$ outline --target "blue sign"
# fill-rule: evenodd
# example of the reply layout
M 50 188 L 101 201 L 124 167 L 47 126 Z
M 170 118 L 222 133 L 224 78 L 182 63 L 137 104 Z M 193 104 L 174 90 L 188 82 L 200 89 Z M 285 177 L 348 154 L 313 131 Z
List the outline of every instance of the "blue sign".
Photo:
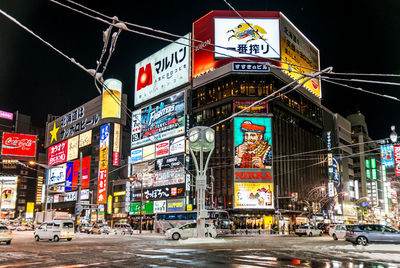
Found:
M 394 167 L 393 146 L 394 145 L 388 144 L 384 145 L 381 145 L 381 149 L 382 163 L 384 165 L 388 168 L 392 168 Z
M 72 186 L 73 178 L 73 162 L 68 162 L 66 165 L 66 173 L 65 186 Z M 70 187 L 65 187 L 65 191 L 69 191 L 73 189 Z
M 332 178 L 335 183 L 339 184 L 340 182 L 340 172 L 339 159 L 333 156 L 332 159 L 332 164 L 333 165 L 329 166 L 329 171 L 332 172 Z

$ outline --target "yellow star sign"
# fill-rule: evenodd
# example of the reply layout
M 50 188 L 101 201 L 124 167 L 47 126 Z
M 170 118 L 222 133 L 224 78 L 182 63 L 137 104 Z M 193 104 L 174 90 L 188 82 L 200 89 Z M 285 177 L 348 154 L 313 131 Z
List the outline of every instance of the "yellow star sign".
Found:
M 50 131 L 51 137 L 51 141 L 50 143 L 54 142 L 53 141 L 53 140 L 57 141 L 57 133 L 59 129 L 59 127 L 56 127 L 56 123 L 54 121 L 53 130 Z

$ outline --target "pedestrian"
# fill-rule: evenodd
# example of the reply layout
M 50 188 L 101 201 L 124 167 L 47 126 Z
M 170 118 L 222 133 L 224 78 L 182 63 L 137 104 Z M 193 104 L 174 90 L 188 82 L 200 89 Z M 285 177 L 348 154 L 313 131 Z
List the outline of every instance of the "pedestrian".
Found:
M 283 223 L 282 228 L 282 234 L 286 233 L 285 232 L 285 223 Z

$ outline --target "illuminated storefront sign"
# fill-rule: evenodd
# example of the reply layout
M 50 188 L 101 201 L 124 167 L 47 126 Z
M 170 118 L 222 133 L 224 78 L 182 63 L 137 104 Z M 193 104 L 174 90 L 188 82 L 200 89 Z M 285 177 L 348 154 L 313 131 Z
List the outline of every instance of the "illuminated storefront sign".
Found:
M 13 113 L 8 112 L 0 110 L 0 118 L 11 120 L 13 120 Z
M 185 151 L 185 137 L 183 136 L 179 137 L 177 137 L 170 140 L 170 148 L 169 152 L 171 156 L 172 155 L 180 153 L 184 153 Z
M 214 18 L 214 25 L 215 47 L 215 58 L 238 57 L 252 57 L 275 58 L 280 58 L 280 53 L 279 19 L 267 19 L 245 18 L 249 25 L 240 18 Z
M 270 67 L 266 64 L 268 63 L 246 62 L 233 62 L 232 65 L 232 71 L 238 72 L 242 71 L 251 72 L 270 72 Z
M 171 44 L 145 59 L 135 65 L 135 101 L 134 106 L 156 97 L 182 85 L 189 82 L 190 39 L 190 34 L 188 34 Z
M 154 203 L 152 202 L 146 202 L 142 204 L 142 214 L 153 214 L 154 208 Z M 130 206 L 129 214 L 132 215 L 136 215 L 140 214 L 140 202 L 135 202 L 137 203 L 131 203 Z
M 33 135 L 20 134 L 14 133 L 10 133 L 4 132 L 2 138 L 1 155 L 13 156 L 28 157 L 36 157 L 36 152 L 37 136 Z
M 184 196 L 185 186 L 185 184 L 180 184 L 176 185 L 171 185 L 159 187 L 156 187 L 149 189 L 144 190 L 143 194 L 143 198 L 146 200 L 153 200 L 164 199 L 172 197 L 180 197 Z M 132 194 L 133 200 L 140 200 L 140 194 L 141 194 L 140 190 L 137 190 Z
M 16 206 L 17 192 L 17 181 L 18 177 L 16 177 L 0 176 L 0 181 L 1 197 L 0 195 L 1 200 L 0 205 L 1 203 L 0 211 L 8 210 L 10 209 L 14 210 Z
M 185 105 L 184 90 L 160 101 L 141 109 L 140 108 L 140 113 L 135 110 L 132 114 L 132 133 L 131 148 L 138 147 L 150 143 L 166 139 L 180 134 L 184 134 L 185 128 Z
M 145 160 L 151 160 L 155 158 L 155 144 L 153 144 L 143 147 L 143 155 L 142 159 Z
M 66 178 L 66 164 L 61 164 L 63 165 L 56 166 L 48 170 L 48 185 L 56 184 L 60 183 L 65 182 Z
M 122 86 L 122 82 L 116 79 L 106 79 L 104 82 L 103 90 L 102 95 L 102 118 L 121 118 L 121 104 Z
M 273 208 L 273 183 L 272 160 L 272 129 L 271 118 L 263 117 L 236 117 L 234 120 L 234 162 L 235 166 L 234 171 L 234 185 L 235 189 L 234 204 L 234 208 L 252 208 L 269 209 Z
M 68 140 L 67 140 L 52 146 L 48 149 L 48 164 L 51 166 L 59 164 L 67 161 L 68 147 Z
M 396 176 L 400 176 L 400 145 L 393 145 L 393 149 L 394 161 L 395 172 Z
M 331 175 L 334 182 L 336 183 L 340 183 L 340 172 L 339 159 L 336 157 L 332 156 L 332 165 L 329 166 L 329 172 L 333 175 Z
M 131 152 L 131 163 L 136 163 L 142 161 L 143 157 L 143 148 L 136 148 L 138 149 L 133 149 Z
M 180 168 L 176 169 L 172 169 L 154 173 L 154 177 L 153 186 L 161 186 L 177 184 L 185 183 L 185 172 L 184 168 Z
M 185 199 L 169 199 L 171 200 L 167 200 L 167 212 L 181 211 L 185 211 Z
M 67 157 L 67 161 L 69 161 L 78 158 L 78 152 L 79 140 L 79 136 L 75 136 L 75 137 L 69 139 L 68 142 Z
M 81 148 L 91 144 L 92 140 L 92 130 L 88 130 L 90 131 L 87 131 L 79 135 L 79 148 Z
M 99 173 L 98 177 L 97 198 L 97 203 L 106 203 L 107 190 L 108 178 L 108 160 L 109 142 L 110 136 L 109 138 L 110 130 L 110 124 L 107 124 L 100 127 L 100 139 L 99 162 Z
M 234 113 L 239 112 L 245 109 L 248 108 L 245 113 L 269 113 L 268 106 L 268 102 L 264 101 L 258 103 L 249 108 L 250 105 L 254 104 L 254 101 L 233 101 L 234 109 Z
M 164 156 L 168 156 L 169 154 L 169 140 L 168 140 L 156 144 L 156 158 L 162 157 Z
M 174 169 L 178 168 L 183 167 L 184 161 L 185 160 L 183 154 L 179 154 L 181 155 L 177 155 L 165 157 L 158 159 L 155 162 L 155 170 L 158 171 L 162 171 L 166 169 Z
M 166 212 L 166 200 L 162 200 L 158 201 L 154 201 L 154 213 L 162 213 Z

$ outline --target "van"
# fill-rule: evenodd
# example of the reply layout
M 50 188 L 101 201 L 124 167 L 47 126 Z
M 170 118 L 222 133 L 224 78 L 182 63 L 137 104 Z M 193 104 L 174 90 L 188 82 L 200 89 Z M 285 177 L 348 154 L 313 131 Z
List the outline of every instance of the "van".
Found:
M 47 221 L 43 223 L 36 229 L 34 233 L 34 237 L 36 241 L 48 239 L 49 241 L 53 241 L 57 242 L 61 239 L 66 239 L 67 241 L 71 241 L 75 236 L 74 225 L 73 221 L 69 220 L 54 220 L 52 221 Z
M 114 226 L 114 230 L 116 234 L 124 234 L 122 235 L 128 234 L 132 235 L 133 234 L 133 230 L 131 226 L 129 224 L 125 223 L 115 223 Z

